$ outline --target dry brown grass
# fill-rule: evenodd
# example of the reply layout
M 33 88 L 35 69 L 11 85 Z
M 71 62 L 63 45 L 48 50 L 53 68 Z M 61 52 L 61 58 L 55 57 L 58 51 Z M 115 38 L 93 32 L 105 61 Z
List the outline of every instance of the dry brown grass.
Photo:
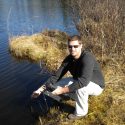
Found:
M 83 38 L 83 43 L 86 49 L 87 48 L 88 48 L 93 51 L 93 53 L 97 55 L 97 56 L 101 56 L 101 60 L 103 63 L 103 58 L 107 57 L 110 58 L 114 57 L 114 58 L 120 54 L 124 57 L 125 57 L 125 53 L 124 49 L 125 43 L 124 41 L 125 37 L 125 10 L 124 12 L 125 8 L 124 9 L 125 2 L 122 0 L 92 0 L 94 1 L 88 0 L 77 0 L 79 1 L 72 0 L 70 4 L 72 12 L 73 18 L 74 16 L 74 21 L 76 25 L 76 27 Z M 77 21 L 78 19 L 79 17 L 79 21 Z M 77 8 L 75 7 L 76 5 L 77 7 Z
M 87 117 L 82 121 L 77 121 L 72 124 L 75 125 L 109 125 L 121 125 L 125 124 L 125 106 L 124 108 L 125 100 L 125 81 L 125 27 L 125 7 L 124 9 L 125 1 L 123 0 L 89 0 L 76 0 L 78 1 L 73 0 L 69 1 L 69 5 L 71 9 L 73 18 L 77 28 L 83 39 L 83 41 L 84 47 L 88 49 L 93 52 L 96 56 L 102 67 L 103 73 L 104 73 L 105 81 L 106 85 L 105 90 L 101 96 L 97 97 L 93 97 L 91 98 L 89 103 L 90 103 L 89 113 Z
M 89 112 L 87 116 L 82 120 L 78 120 L 72 123 L 68 122 L 68 123 L 64 120 L 67 114 L 64 112 L 60 112 L 59 109 L 51 109 L 49 114 L 53 117 L 41 117 L 43 121 L 44 125 L 46 124 L 57 125 L 55 124 L 61 125 L 65 125 L 69 124 L 76 125 L 125 125 L 125 105 L 124 107 L 125 101 L 125 64 L 125 16 L 124 7 L 125 3 L 124 0 L 92 0 L 71 0 L 69 2 L 72 12 L 76 26 L 83 39 L 83 43 L 86 48 L 90 49 L 96 56 L 102 67 L 105 79 L 106 86 L 103 94 L 97 97 L 90 97 L 89 104 Z M 59 35 L 54 35 L 57 34 L 53 32 L 47 31 L 42 34 L 38 34 L 30 36 L 23 36 L 11 39 L 10 46 L 10 51 L 18 57 L 24 57 L 31 60 L 31 56 L 33 60 L 38 60 L 42 59 L 51 70 L 56 70 L 62 60 L 66 54 L 66 45 L 62 39 L 64 39 L 63 35 L 65 36 L 62 32 L 60 38 Z M 39 55 L 35 58 L 34 55 Z M 58 114 L 55 113 L 58 112 Z M 79 17 L 79 22 L 78 20 Z
M 55 30 L 56 31 L 45 31 L 41 33 L 32 35 L 33 36 L 22 36 L 14 37 L 10 39 L 9 49 L 12 55 L 17 58 L 22 59 L 27 59 L 31 61 L 43 61 L 45 65 L 50 69 L 48 70 L 56 70 L 57 68 L 60 64 L 67 52 L 62 50 L 66 49 L 66 40 L 68 36 L 67 37 L 66 33 Z
M 106 85 L 105 92 L 104 90 L 103 94 L 97 97 L 90 97 L 89 104 L 89 112 L 87 116 L 82 120 L 78 120 L 74 122 L 69 122 L 65 121 L 67 114 L 66 112 L 60 112 L 59 108 L 54 108 L 50 110 L 50 111 L 46 117 L 41 117 L 42 121 L 43 124 L 46 125 L 50 124 L 55 125 L 55 124 L 62 125 L 72 124 L 73 125 L 102 125 L 100 124 L 107 125 L 123 125 L 125 122 L 125 113 L 124 115 L 125 110 L 124 106 L 125 102 L 125 89 L 124 85 L 125 77 L 124 78 L 125 72 L 125 65 L 122 58 L 110 58 L 105 56 L 105 58 L 102 63 L 100 59 L 101 58 L 98 58 L 102 65 L 103 72 L 105 77 Z M 28 36 L 22 36 L 15 38 L 11 39 L 10 45 L 10 50 L 16 57 L 20 57 L 24 59 L 36 60 L 37 61 L 41 59 L 46 62 L 46 66 L 52 70 L 56 70 L 59 65 L 61 65 L 57 61 L 58 57 L 60 61 L 64 58 L 65 54 L 64 55 L 66 49 L 64 43 L 64 48 L 60 51 L 59 46 L 60 48 L 60 43 L 56 44 L 57 43 L 51 43 L 50 41 L 51 37 L 47 37 L 42 34 L 34 34 L 36 35 Z M 59 53 L 54 53 L 57 52 L 62 52 L 61 54 Z M 39 56 L 40 54 L 42 54 L 41 55 L 40 59 Z M 68 102 L 69 105 L 72 102 Z M 51 54 L 51 56 L 47 55 Z M 40 124 L 39 121 L 38 124 Z M 54 56 L 55 58 L 52 57 Z M 54 63 L 55 65 L 52 64 Z

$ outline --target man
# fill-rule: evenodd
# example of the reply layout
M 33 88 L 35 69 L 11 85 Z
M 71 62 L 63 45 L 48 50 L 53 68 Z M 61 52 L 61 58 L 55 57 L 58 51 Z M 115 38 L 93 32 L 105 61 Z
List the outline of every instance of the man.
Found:
M 32 97 L 36 98 L 37 97 L 47 88 L 51 88 L 51 85 L 55 85 L 58 86 L 52 93 L 55 95 L 65 94 L 66 93 L 75 92 L 76 99 L 75 97 L 76 104 L 75 107 L 75 111 L 73 114 L 69 114 L 68 117 L 68 118 L 73 120 L 76 119 L 82 118 L 84 116 L 88 113 L 88 99 L 89 95 L 99 95 L 102 93 L 104 86 L 104 79 L 98 63 L 95 58 L 91 53 L 86 51 L 82 51 L 82 44 L 81 37 L 77 35 L 73 35 L 75 36 L 70 37 L 68 41 L 68 46 L 69 54 L 64 60 L 62 63 L 62 64 L 55 74 L 50 77 L 45 84 L 45 85 L 42 86 L 37 90 L 33 92 Z M 67 71 L 69 71 L 73 77 L 65 78 L 61 79 Z

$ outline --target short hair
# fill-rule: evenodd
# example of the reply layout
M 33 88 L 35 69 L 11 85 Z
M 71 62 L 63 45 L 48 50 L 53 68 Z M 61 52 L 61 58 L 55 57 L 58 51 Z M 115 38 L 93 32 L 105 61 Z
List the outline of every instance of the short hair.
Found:
M 82 41 L 81 43 L 81 37 L 78 35 L 74 35 L 68 38 L 68 44 L 70 41 L 74 41 L 78 40 L 78 41 L 81 45 Z

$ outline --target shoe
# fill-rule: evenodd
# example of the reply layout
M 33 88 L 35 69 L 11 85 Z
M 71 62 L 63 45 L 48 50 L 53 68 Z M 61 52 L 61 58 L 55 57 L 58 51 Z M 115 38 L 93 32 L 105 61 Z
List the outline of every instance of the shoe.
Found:
M 68 117 L 69 120 L 77 120 L 83 118 L 83 116 L 78 116 L 74 114 L 69 114 Z

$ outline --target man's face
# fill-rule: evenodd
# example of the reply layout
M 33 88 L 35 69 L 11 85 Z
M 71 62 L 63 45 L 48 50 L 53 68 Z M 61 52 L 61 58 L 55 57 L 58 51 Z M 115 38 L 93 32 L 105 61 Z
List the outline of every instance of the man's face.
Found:
M 82 44 L 80 44 L 78 40 L 74 40 L 76 41 L 69 41 L 68 46 L 69 51 L 70 55 L 71 55 L 76 59 L 78 59 L 80 57 L 82 48 Z

